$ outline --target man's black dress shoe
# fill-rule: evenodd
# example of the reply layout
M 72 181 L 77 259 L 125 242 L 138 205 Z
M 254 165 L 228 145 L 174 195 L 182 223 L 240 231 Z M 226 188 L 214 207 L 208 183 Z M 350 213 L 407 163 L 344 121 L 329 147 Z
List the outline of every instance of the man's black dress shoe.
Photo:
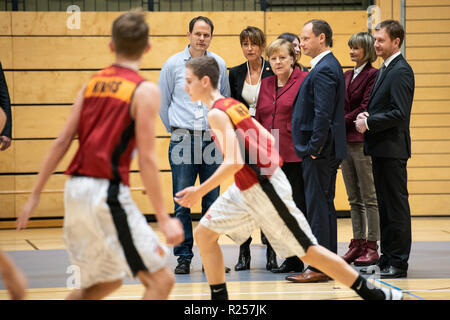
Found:
M 183 261 L 179 262 L 175 269 L 174 273 L 177 274 L 189 274 L 190 272 L 190 261 L 186 260 L 181 260 Z
M 394 278 L 403 278 L 407 277 L 407 270 L 401 269 L 393 266 L 389 266 L 384 269 L 382 269 L 380 273 L 380 277 L 383 279 Z
M 297 257 L 288 257 L 282 264 L 279 268 L 275 268 L 270 270 L 271 272 L 276 273 L 282 273 L 299 272 L 303 272 L 304 267 L 304 263 Z

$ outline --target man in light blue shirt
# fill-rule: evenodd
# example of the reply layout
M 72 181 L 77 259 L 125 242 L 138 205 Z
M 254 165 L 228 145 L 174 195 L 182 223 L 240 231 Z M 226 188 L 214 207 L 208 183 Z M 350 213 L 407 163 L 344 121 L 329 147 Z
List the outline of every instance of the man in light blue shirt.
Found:
M 193 102 L 185 91 L 185 64 L 189 59 L 205 55 L 214 57 L 218 63 L 220 68 L 219 90 L 223 96 L 230 96 L 230 91 L 226 65 L 223 59 L 214 53 L 207 51 L 212 37 L 214 27 L 212 21 L 206 17 L 200 16 L 191 20 L 187 36 L 190 42 L 184 50 L 170 57 L 162 67 L 158 83 L 161 91 L 161 98 L 160 117 L 167 131 L 171 133 L 171 139 L 169 147 L 169 158 L 172 174 L 173 196 L 179 191 L 194 184 L 198 176 L 201 183 L 209 178 L 217 168 L 221 161 L 221 154 L 212 140 L 208 130 L 207 113 L 209 109 L 200 102 Z M 193 245 L 192 223 L 190 209 L 181 206 L 174 202 L 175 210 L 175 215 L 183 224 L 185 235 L 185 239 L 183 243 L 173 249 L 179 265 L 174 269 L 176 274 L 188 274 L 190 270 L 190 265 L 193 255 L 192 249 Z M 219 195 L 219 186 L 202 198 L 202 217 L 206 212 Z

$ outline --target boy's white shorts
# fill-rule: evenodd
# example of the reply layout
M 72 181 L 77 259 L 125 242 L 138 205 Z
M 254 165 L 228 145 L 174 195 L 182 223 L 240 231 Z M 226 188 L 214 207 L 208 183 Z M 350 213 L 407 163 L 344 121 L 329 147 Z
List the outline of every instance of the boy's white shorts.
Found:
M 245 242 L 256 228 L 260 228 L 277 254 L 282 258 L 294 256 L 303 257 L 310 245 L 317 245 L 317 241 L 313 234 L 305 217 L 295 204 L 292 197 L 292 189 L 283 171 L 279 167 L 269 179 L 280 201 L 284 203 L 285 211 L 281 209 L 282 205 L 273 202 L 268 196 L 259 183 L 246 190 L 239 190 L 235 184 L 231 185 L 211 206 L 199 223 L 211 230 L 220 234 L 226 234 L 238 244 Z
M 158 237 L 148 224 L 145 218 L 132 200 L 129 188 L 123 184 L 113 183 L 106 179 L 74 176 L 67 180 L 65 187 L 65 201 L 64 238 L 72 265 L 79 267 L 80 272 L 81 288 L 86 288 L 98 283 L 114 281 L 121 279 L 126 275 L 133 277 L 140 271 L 156 272 L 166 265 L 169 249 L 159 241 Z

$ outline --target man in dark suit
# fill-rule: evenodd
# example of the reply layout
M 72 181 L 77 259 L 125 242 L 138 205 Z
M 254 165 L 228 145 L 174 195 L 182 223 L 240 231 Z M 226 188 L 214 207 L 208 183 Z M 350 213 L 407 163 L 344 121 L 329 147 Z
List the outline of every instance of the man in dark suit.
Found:
M 345 81 L 341 65 L 330 50 L 332 43 L 332 30 L 328 23 L 322 20 L 311 20 L 305 24 L 301 33 L 301 47 L 306 55 L 311 56 L 311 70 L 302 83 L 294 107 L 292 117 L 292 136 L 297 155 L 302 158 L 303 173 L 308 221 L 315 236 L 320 244 L 333 252 L 337 253 L 337 226 L 334 202 L 336 177 L 339 164 L 346 155 L 346 140 L 344 111 L 345 91 Z M 306 271 L 300 274 L 286 277 L 286 279 L 295 282 L 315 282 L 328 281 L 328 277 L 316 269 L 309 267 Z
M 4 151 L 11 145 L 12 129 L 12 123 L 11 112 L 10 99 L 7 85 L 3 71 L 1 63 L 0 64 L 0 106 L 3 110 L 6 116 L 6 123 L 3 129 L 0 134 L 0 151 Z
M 377 196 L 380 217 L 381 247 L 381 256 L 378 263 L 381 278 L 395 278 L 407 276 L 408 262 L 411 246 L 411 223 L 407 184 L 407 161 L 411 154 L 411 143 L 409 125 L 415 84 L 413 70 L 403 57 L 400 50 L 405 34 L 403 27 L 397 20 L 386 20 L 377 25 L 374 36 L 376 54 L 384 60 L 383 64 L 378 73 L 369 101 L 367 111 L 358 115 L 355 125 L 358 131 L 365 134 L 365 153 L 372 157 L 374 180 Z M 363 268 L 362 273 L 369 271 Z

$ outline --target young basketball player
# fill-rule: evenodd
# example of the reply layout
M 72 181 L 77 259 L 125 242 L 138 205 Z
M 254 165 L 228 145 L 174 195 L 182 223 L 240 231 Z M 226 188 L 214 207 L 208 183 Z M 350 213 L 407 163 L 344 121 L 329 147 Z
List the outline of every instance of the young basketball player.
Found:
M 21 299 L 25 298 L 26 280 L 22 272 L 17 269 L 11 259 L 0 249 L 0 277 L 3 281 L 11 299 Z M 2 131 L 6 122 L 6 116 L 3 110 L 0 107 L 0 131 Z
M 211 299 L 228 299 L 223 262 L 223 257 L 217 241 L 220 234 L 226 234 L 239 244 L 246 240 L 254 229 L 260 227 L 279 256 L 284 257 L 297 256 L 307 263 L 317 268 L 336 280 L 353 289 L 364 299 L 402 299 L 402 292 L 395 290 L 374 288 L 341 258 L 318 244 L 305 218 L 293 201 L 291 187 L 280 166 L 282 162 L 274 146 L 274 138 L 255 120 L 250 115 L 246 107 L 232 98 L 225 98 L 217 91 L 217 80 L 219 76 L 219 70 L 216 61 L 208 57 L 192 58 L 186 65 L 186 90 L 193 101 L 200 100 L 209 107 L 208 120 L 216 141 L 224 156 L 223 162 L 209 179 L 200 185 L 189 187 L 176 194 L 176 201 L 183 206 L 190 207 L 200 200 L 204 194 L 221 183 L 229 176 L 234 174 L 235 182 L 216 200 L 195 230 L 195 236 L 201 255 L 207 278 L 211 288 Z
M 54 170 L 69 148 L 74 137 L 78 136 L 79 148 L 66 173 L 72 177 L 66 181 L 65 195 L 64 239 L 73 265 L 79 266 L 81 273 L 81 289 L 72 291 L 67 299 L 101 299 L 120 287 L 126 273 L 139 278 L 145 288 L 144 299 L 167 299 L 174 282 L 174 275 L 166 266 L 168 250 L 159 240 L 131 198 L 129 187 L 129 171 L 133 150 L 138 149 L 140 171 L 143 183 L 155 210 L 158 224 L 169 245 L 176 245 L 184 239 L 180 220 L 170 218 L 164 207 L 158 168 L 156 163 L 154 122 L 159 110 L 160 94 L 157 86 L 144 80 L 138 73 L 142 54 L 151 48 L 148 41 L 149 29 L 142 12 L 130 12 L 122 15 L 113 22 L 110 48 L 115 54 L 115 63 L 94 75 L 78 94 L 68 121 L 53 145 L 43 164 L 31 195 L 18 217 L 17 226 L 19 230 L 25 227 L 31 214 L 38 204 L 41 191 Z

